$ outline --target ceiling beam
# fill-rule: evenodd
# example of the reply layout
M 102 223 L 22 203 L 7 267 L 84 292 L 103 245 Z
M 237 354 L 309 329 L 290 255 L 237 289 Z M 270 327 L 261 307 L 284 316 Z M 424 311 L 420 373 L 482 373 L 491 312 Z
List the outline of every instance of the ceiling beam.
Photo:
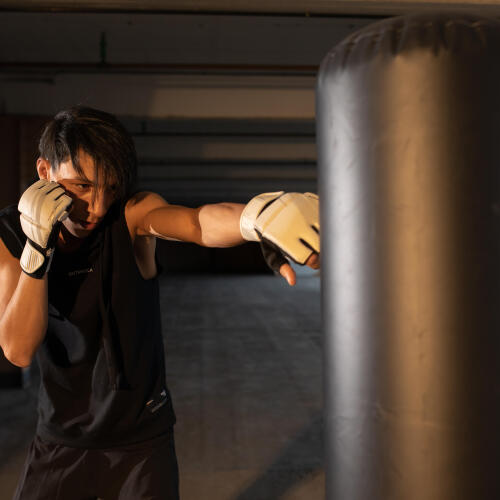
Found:
M 215 0 L 50 0 L 0 0 L 0 10 L 7 11 L 100 12 L 148 12 L 214 14 L 227 14 L 323 16 L 349 15 L 386 16 L 401 14 L 424 9 L 429 10 L 445 10 L 454 9 L 479 11 L 491 15 L 500 15 L 500 0 L 478 0 L 464 1 L 442 0 L 387 0 L 383 1 L 375 0 Z

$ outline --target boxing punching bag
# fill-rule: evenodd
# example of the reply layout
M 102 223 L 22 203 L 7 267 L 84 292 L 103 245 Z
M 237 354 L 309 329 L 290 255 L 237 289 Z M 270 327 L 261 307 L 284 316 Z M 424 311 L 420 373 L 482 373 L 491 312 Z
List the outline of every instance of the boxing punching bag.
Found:
M 322 62 L 317 83 L 317 129 L 322 241 L 322 305 L 325 340 L 325 433 L 327 500 L 491 500 L 500 498 L 500 322 L 500 22 L 468 14 L 413 14 L 381 21 L 356 32 L 331 50 Z

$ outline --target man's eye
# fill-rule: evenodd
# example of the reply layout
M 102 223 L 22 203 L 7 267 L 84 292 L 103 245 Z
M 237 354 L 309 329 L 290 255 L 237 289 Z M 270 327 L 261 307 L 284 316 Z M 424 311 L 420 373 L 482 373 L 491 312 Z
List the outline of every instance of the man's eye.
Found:
M 86 189 L 90 188 L 89 187 L 89 184 L 78 184 L 77 187 L 83 190 Z

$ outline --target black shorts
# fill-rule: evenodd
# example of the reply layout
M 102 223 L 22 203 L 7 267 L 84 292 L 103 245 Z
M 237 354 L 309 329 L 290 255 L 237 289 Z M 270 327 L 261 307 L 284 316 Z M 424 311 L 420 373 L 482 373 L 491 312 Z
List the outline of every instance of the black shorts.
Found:
M 104 500 L 175 500 L 179 500 L 178 468 L 172 431 L 162 436 L 142 443 L 106 449 L 88 449 L 68 447 L 44 442 L 37 435 L 32 441 L 13 500 L 87 500 L 100 498 Z

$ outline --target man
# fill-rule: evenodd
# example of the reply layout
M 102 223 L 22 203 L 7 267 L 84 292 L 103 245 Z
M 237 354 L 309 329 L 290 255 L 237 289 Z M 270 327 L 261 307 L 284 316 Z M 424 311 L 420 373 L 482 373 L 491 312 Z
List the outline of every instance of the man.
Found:
M 313 268 L 319 268 L 319 227 L 316 195 L 269 193 L 255 197 L 246 205 L 230 203 L 207 205 L 195 209 L 171 205 L 154 193 L 133 191 L 137 162 L 133 140 L 114 116 L 89 108 L 77 107 L 59 113 L 44 129 L 39 145 L 40 155 L 36 167 L 40 179 L 25 191 L 17 207 L 8 207 L 0 212 L 0 344 L 8 360 L 19 366 L 28 366 L 36 353 L 41 372 L 38 426 L 16 491 L 15 499 L 149 499 L 178 499 L 178 475 L 172 429 L 175 418 L 166 382 L 160 319 L 155 241 L 157 237 L 192 242 L 206 246 L 229 247 L 251 240 L 261 241 L 268 261 L 293 286 L 296 274 L 281 253 Z

